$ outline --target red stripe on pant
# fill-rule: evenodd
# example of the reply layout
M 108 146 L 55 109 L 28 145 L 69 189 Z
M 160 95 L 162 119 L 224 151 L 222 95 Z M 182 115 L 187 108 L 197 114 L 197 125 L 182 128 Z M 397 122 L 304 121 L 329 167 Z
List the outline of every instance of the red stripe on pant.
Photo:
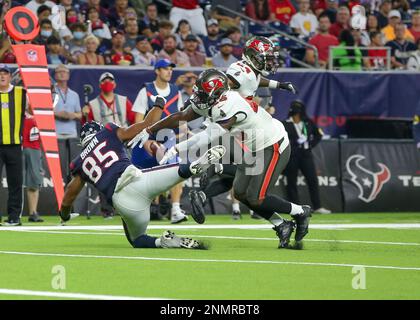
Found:
M 265 175 L 263 182 L 262 187 L 259 194 L 259 199 L 262 200 L 265 198 L 267 190 L 269 185 L 280 155 L 279 150 L 279 145 L 280 144 L 276 143 L 273 145 L 274 151 L 273 156 L 268 167 L 268 169 Z

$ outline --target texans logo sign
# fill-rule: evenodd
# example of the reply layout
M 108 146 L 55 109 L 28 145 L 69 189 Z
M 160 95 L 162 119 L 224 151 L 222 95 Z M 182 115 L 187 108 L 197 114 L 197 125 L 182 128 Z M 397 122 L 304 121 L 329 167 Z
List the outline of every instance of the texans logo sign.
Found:
M 388 182 L 391 176 L 390 171 L 388 167 L 381 163 L 377 163 L 380 169 L 379 171 L 373 172 L 365 168 L 361 165 L 361 161 L 365 159 L 365 156 L 358 154 L 350 156 L 346 163 L 346 168 L 351 177 L 351 181 L 356 185 L 359 190 L 358 198 L 363 201 L 367 203 L 371 202 L 376 199 L 376 198 L 382 189 L 383 185 Z

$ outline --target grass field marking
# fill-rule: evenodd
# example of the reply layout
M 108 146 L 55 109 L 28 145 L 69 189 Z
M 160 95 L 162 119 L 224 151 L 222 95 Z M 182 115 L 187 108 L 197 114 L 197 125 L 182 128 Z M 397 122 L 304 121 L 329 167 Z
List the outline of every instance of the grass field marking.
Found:
M 184 258 L 172 258 L 152 257 L 130 256 L 115 256 L 93 255 L 71 254 L 24 252 L 12 251 L 0 251 L 0 254 L 19 255 L 35 256 L 54 257 L 84 258 L 97 259 L 109 259 L 132 260 L 158 261 L 179 262 L 203 262 L 226 263 L 235 263 L 258 264 L 302 265 L 307 266 L 345 267 L 351 267 L 358 266 L 367 268 L 380 269 L 401 270 L 420 271 L 420 267 L 383 266 L 369 265 L 357 264 L 359 263 L 351 264 L 330 263 L 314 262 L 282 261 L 258 260 L 244 260 L 222 259 L 206 259 Z
M 167 300 L 166 298 L 142 297 L 119 296 L 107 295 L 86 294 L 82 293 L 53 292 L 47 291 L 38 291 L 15 289 L 8 289 L 0 288 L 0 294 L 9 295 L 31 296 L 42 297 L 59 298 L 76 299 L 99 300 Z
M 323 239 L 305 239 L 305 241 L 312 242 L 320 242 L 343 243 L 355 243 L 366 244 L 389 245 L 412 246 L 420 246 L 420 243 L 404 242 L 387 242 L 379 241 L 357 240 L 345 240 Z M 108 232 L 85 232 L 63 231 L 52 231 L 30 230 L 13 230 L 19 232 L 36 233 L 59 234 L 65 234 L 88 235 L 101 235 L 124 236 L 124 233 Z M 235 236 L 222 236 L 200 235 L 178 235 L 184 237 L 203 238 L 207 238 L 237 240 L 246 240 L 269 241 L 278 241 L 278 238 L 245 237 Z M 150 234 L 151 236 L 155 236 L 159 237 L 161 235 L 154 234 Z
M 310 228 L 314 229 L 323 230 L 352 229 L 420 229 L 420 223 L 392 223 L 372 224 L 368 223 L 364 224 L 347 224 L 310 224 Z M 199 225 L 195 224 L 177 225 L 164 224 L 160 225 L 151 225 L 147 228 L 150 230 L 157 229 L 155 230 L 170 229 L 176 230 L 191 229 L 242 229 L 257 230 L 271 228 L 272 224 L 263 223 L 261 224 L 217 224 Z M 0 227 L 0 231 L 16 231 L 45 230 L 57 231 L 66 230 L 93 230 L 97 231 L 104 230 L 122 230 L 122 225 L 78 226 L 64 226 L 55 225 L 51 226 L 28 226 L 6 227 Z

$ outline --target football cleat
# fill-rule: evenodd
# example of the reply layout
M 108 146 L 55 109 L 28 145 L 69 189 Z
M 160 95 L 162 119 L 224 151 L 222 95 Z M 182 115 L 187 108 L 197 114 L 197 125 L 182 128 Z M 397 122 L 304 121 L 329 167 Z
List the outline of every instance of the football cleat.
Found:
M 193 239 L 189 238 L 178 237 L 174 232 L 168 230 L 164 232 L 162 236 L 160 238 L 160 243 L 162 248 L 174 248 L 195 249 L 207 249 L 207 248 L 203 243 Z
M 225 147 L 221 145 L 217 145 L 207 150 L 204 155 L 199 158 L 198 160 L 194 161 L 190 164 L 190 170 L 193 175 L 199 174 L 207 170 L 211 165 L 216 163 L 223 157 L 226 152 L 226 148 Z
M 295 227 L 295 223 L 292 221 L 284 220 L 280 225 L 273 227 L 273 230 L 277 232 L 276 233 L 280 240 L 278 248 L 288 248 L 289 246 L 290 238 L 293 232 Z
M 240 220 L 242 218 L 241 213 L 240 211 L 236 210 L 235 209 L 232 213 L 232 219 L 235 220 Z
M 205 214 L 204 207 L 206 199 L 206 194 L 202 191 L 191 190 L 189 193 L 189 198 L 191 202 L 192 208 L 192 212 L 191 214 L 194 220 L 199 224 L 203 224 L 205 221 Z
M 295 241 L 299 242 L 300 241 L 304 238 L 307 233 L 308 235 L 308 229 L 310 219 L 313 211 L 311 207 L 307 205 L 302 206 L 302 207 L 304 211 L 303 213 L 294 215 L 292 217 L 295 221 L 296 222 L 296 226 Z
M 171 224 L 177 224 L 188 220 L 188 216 L 186 215 L 184 210 L 180 210 L 182 211 L 172 213 L 171 216 Z

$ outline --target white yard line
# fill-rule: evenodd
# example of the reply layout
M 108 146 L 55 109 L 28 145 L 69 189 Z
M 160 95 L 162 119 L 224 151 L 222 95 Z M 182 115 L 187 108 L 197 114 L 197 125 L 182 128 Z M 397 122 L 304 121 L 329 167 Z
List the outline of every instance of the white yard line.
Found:
M 354 266 L 377 269 L 401 270 L 420 271 L 420 267 L 385 266 L 354 264 L 331 263 L 311 262 L 289 261 L 254 260 L 245 260 L 223 259 L 205 259 L 183 258 L 166 258 L 152 257 L 130 256 L 115 256 L 93 255 L 71 254 L 49 253 L 26 252 L 10 251 L 0 251 L 0 254 L 13 255 L 33 256 L 52 257 L 84 258 L 93 259 L 135 260 L 148 261 L 186 262 L 192 262 L 215 263 L 262 264 L 294 265 L 315 266 L 338 267 L 356 267 Z
M 305 239 L 305 241 L 310 242 L 320 242 L 343 243 L 351 243 L 368 244 L 389 245 L 412 246 L 420 246 L 420 243 L 406 242 L 393 242 L 377 241 L 361 240 L 321 239 Z M 225 236 L 198 235 L 191 234 L 186 235 L 178 235 L 184 237 L 217 239 L 240 240 L 277 241 L 279 240 L 274 237 L 270 238 L 256 237 Z M 124 236 L 124 233 L 108 232 L 84 232 L 62 231 L 51 231 L 29 230 L 24 230 L 26 231 L 19 230 L 20 232 L 39 233 L 55 234 L 88 235 L 99 235 Z M 161 236 L 158 234 L 149 234 L 152 236 Z
M 309 228 L 323 230 L 348 229 L 420 229 L 420 223 L 401 223 L 363 224 L 347 224 L 311 224 Z M 150 230 L 173 229 L 171 230 L 194 229 L 242 229 L 257 230 L 270 228 L 273 226 L 269 224 L 227 224 L 181 225 L 173 225 L 167 224 L 165 225 L 151 225 L 147 228 Z M 45 230 L 55 230 L 59 231 L 66 230 L 122 230 L 122 225 L 116 225 L 86 226 L 77 226 L 73 225 L 67 226 L 29 226 L 7 227 L 0 227 L 0 231 L 16 231 Z
M 100 300 L 166 300 L 165 298 L 143 297 L 120 296 L 106 295 L 87 294 L 81 293 L 72 293 L 62 292 L 38 291 L 15 289 L 8 289 L 0 288 L 0 294 L 9 295 L 33 296 L 38 297 L 64 298 L 69 299 L 77 299 Z

